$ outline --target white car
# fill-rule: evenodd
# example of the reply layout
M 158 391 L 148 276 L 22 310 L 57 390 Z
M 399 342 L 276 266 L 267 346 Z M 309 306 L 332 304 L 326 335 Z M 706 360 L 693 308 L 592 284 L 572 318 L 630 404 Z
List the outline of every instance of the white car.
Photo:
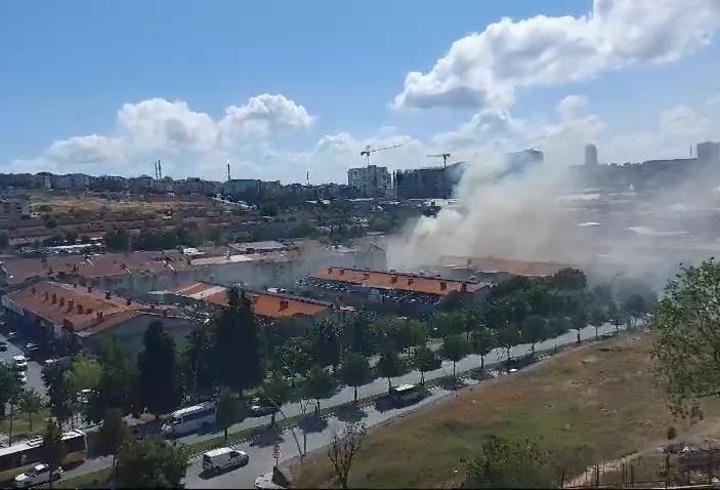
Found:
M 44 463 L 34 465 L 30 470 L 15 477 L 13 484 L 17 488 L 27 488 L 36 485 L 47 483 L 49 479 L 49 466 Z M 63 470 L 60 466 L 52 472 L 52 480 L 56 481 L 62 478 L 63 474 Z
M 13 361 L 15 369 L 23 371 L 27 369 L 27 360 L 25 356 L 23 355 L 17 355 L 13 357 Z
M 27 376 L 25 372 L 26 371 L 18 371 L 17 374 L 17 378 L 19 382 L 23 385 L 26 385 L 27 383 Z
M 222 447 L 214 450 L 209 451 L 203 454 L 203 471 L 210 474 L 216 474 L 224 471 L 241 467 L 247 465 L 249 461 L 249 455 L 245 452 L 226 447 Z

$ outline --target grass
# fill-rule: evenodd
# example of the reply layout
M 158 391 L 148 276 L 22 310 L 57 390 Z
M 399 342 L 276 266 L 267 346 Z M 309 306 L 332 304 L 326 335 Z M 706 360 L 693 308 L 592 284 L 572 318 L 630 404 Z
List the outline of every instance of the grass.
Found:
M 32 431 L 30 431 L 29 421 L 26 413 L 16 413 L 13 419 L 13 440 L 27 438 L 36 435 L 41 434 L 44 429 L 46 419 L 49 415 L 49 410 L 44 408 L 38 413 L 33 415 L 33 424 Z M 8 417 L 0 418 L 0 433 L 9 434 L 10 422 Z
M 542 445 L 552 451 L 554 461 L 566 469 L 566 475 L 580 473 L 589 465 L 623 456 L 662 442 L 669 425 L 675 425 L 681 434 L 689 427 L 672 420 L 655 385 L 649 351 L 651 339 L 645 334 L 634 339 L 626 337 L 590 344 L 559 354 L 534 368 L 509 377 L 499 378 L 459 392 L 455 397 L 391 422 L 369 434 L 354 464 L 350 477 L 350 487 L 433 487 L 461 484 L 463 469 L 462 458 L 469 459 L 479 452 L 484 439 L 491 434 L 513 439 L 540 438 Z M 295 468 L 297 486 L 305 488 L 333 486 L 333 474 L 323 450 L 306 459 L 303 468 Z M 712 403 L 705 408 L 706 416 L 718 415 L 720 404 Z
M 106 468 L 74 477 L 60 480 L 53 485 L 53 488 L 63 488 L 67 489 L 76 488 L 90 488 L 97 487 L 101 488 L 106 487 L 111 475 L 112 468 Z

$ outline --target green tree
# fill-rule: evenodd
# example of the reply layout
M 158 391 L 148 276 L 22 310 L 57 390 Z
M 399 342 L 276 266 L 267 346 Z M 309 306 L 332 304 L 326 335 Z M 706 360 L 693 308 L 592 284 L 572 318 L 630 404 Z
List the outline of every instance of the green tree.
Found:
M 130 236 L 127 230 L 120 228 L 105 233 L 103 240 L 108 251 L 126 251 L 130 250 Z
M 121 409 L 115 408 L 111 408 L 106 411 L 101 425 L 97 432 L 97 449 L 99 454 L 104 455 L 112 455 L 113 459 L 112 464 L 114 474 L 116 467 L 116 459 L 121 447 L 127 438 L 131 437 L 131 433 L 123 420 L 123 414 Z
M 498 344 L 497 338 L 493 330 L 486 328 L 482 328 L 472 332 L 470 341 L 471 351 L 481 357 L 481 370 L 484 370 L 485 356 L 491 352 Z
M 319 410 L 320 406 L 320 400 L 331 397 L 338 389 L 337 381 L 333 376 L 320 366 L 316 365 L 311 368 L 305 381 L 303 387 L 305 398 L 316 399 L 316 414 Z
M 264 377 L 264 367 L 262 361 L 262 352 L 261 339 L 257 322 L 252 310 L 251 302 L 244 294 L 240 294 L 236 288 L 229 288 L 228 293 L 228 304 L 214 320 L 213 325 L 214 329 L 212 354 L 214 362 L 215 376 L 223 385 L 237 392 L 258 385 Z
M 720 391 L 720 378 L 716 375 L 720 367 L 720 324 L 717 320 L 720 316 L 720 304 L 717 299 L 720 288 L 720 263 L 712 259 L 696 267 L 682 267 L 680 273 L 666 285 L 664 298 L 659 302 L 652 323 L 656 333 L 653 355 L 657 371 L 667 393 L 670 409 L 674 416 L 689 417 L 694 420 L 702 416 L 700 402 L 707 397 L 716 397 Z
M 346 355 L 342 362 L 339 374 L 340 381 L 347 386 L 352 386 L 354 390 L 354 403 L 357 403 L 357 388 L 372 381 L 372 372 L 367 358 L 362 354 L 350 352 Z
M 559 485 L 559 472 L 554 471 L 552 467 L 549 453 L 541 448 L 535 441 L 527 440 L 518 442 L 508 441 L 493 435 L 483 442 L 481 455 L 466 463 L 466 480 L 464 484 L 464 488 L 551 488 Z
M 61 464 L 67 452 L 65 446 L 62 441 L 62 432 L 59 423 L 52 419 L 48 419 L 43 436 L 43 450 L 45 461 L 49 468 L 48 479 L 49 486 L 52 488 L 53 483 L 52 476 Z
M 341 329 L 335 321 L 325 318 L 314 323 L 309 332 L 309 337 L 311 344 L 311 350 L 313 359 L 322 366 L 332 366 L 335 373 L 340 362 L 341 350 Z
M 71 419 L 73 415 L 73 407 L 76 394 L 74 390 L 72 379 L 69 369 L 56 363 L 55 365 L 45 367 L 42 372 L 42 378 L 47 388 L 48 404 L 51 415 L 55 417 L 60 424 Z
M 126 439 L 118 455 L 116 485 L 121 488 L 180 488 L 189 464 L 189 453 L 185 447 L 177 444 L 173 444 L 156 437 L 147 437 L 141 440 Z
M 207 325 L 202 325 L 195 329 L 188 335 L 185 347 L 180 357 L 180 361 L 185 387 L 188 392 L 195 396 L 207 392 L 212 388 L 213 382 L 213 376 L 211 359 L 212 353 L 212 333 L 210 329 Z
M 261 386 L 261 405 L 273 410 L 270 425 L 273 426 L 275 422 L 275 415 L 286 402 L 290 401 L 290 386 L 286 380 L 280 374 L 274 374 L 270 378 L 265 380 Z
M 37 414 L 42 408 L 42 399 L 38 393 L 33 389 L 27 389 L 22 395 L 20 403 L 20 408 L 28 417 L 29 432 L 33 432 L 33 415 Z
M 391 393 L 392 389 L 391 378 L 401 375 L 404 370 L 404 365 L 397 352 L 389 349 L 383 352 L 380 357 L 376 366 L 377 373 L 382 377 L 386 378 L 388 382 L 388 393 Z
M 293 386 L 297 376 L 305 377 L 313 364 L 310 343 L 306 338 L 289 338 L 275 354 L 271 360 L 274 371 L 282 374 L 290 379 Z
M 632 294 L 623 304 L 623 312 L 627 318 L 631 319 L 633 329 L 636 326 L 638 318 L 649 311 L 649 309 L 645 299 L 641 294 Z
M 69 374 L 71 377 L 73 386 L 76 391 L 84 389 L 94 389 L 98 386 L 102 372 L 102 368 L 96 359 L 85 355 L 81 355 L 74 358 L 71 365 Z
M 244 417 L 244 412 L 241 398 L 236 394 L 232 392 L 228 389 L 224 387 L 217 402 L 216 409 L 216 424 L 218 428 L 224 431 L 224 436 L 225 442 L 227 445 L 229 427 L 236 423 L 240 422 Z
M 136 407 L 138 376 L 135 366 L 122 350 L 115 340 L 111 338 L 101 346 L 100 356 L 101 374 L 97 387 L 90 393 L 88 411 L 88 419 L 98 424 L 104 417 L 107 410 L 113 408 L 121 409 L 123 415 L 131 413 Z
M 440 357 L 453 362 L 453 379 L 456 379 L 456 363 L 466 357 L 470 351 L 470 345 L 464 337 L 460 335 L 455 335 L 445 339 L 440 349 Z
M 509 324 L 497 330 L 497 335 L 498 345 L 502 347 L 506 350 L 506 361 L 508 366 L 509 366 L 512 347 L 520 343 L 520 331 L 514 324 Z
M 168 412 L 177 407 L 181 398 L 182 394 L 178 384 L 175 344 L 171 336 L 167 334 L 161 322 L 155 320 L 149 326 L 144 335 L 144 348 L 138 356 L 139 390 L 141 405 L 157 416 Z
M 530 315 L 523 321 L 521 334 L 522 340 L 531 344 L 531 353 L 535 354 L 535 344 L 547 338 L 547 327 L 545 319 L 538 315 Z
M 21 392 L 21 387 L 16 374 L 12 369 L 0 363 L 0 414 L 4 415 L 7 404 L 9 407 L 9 439 L 12 443 L 12 433 L 15 407 L 18 402 Z
M 433 350 L 426 346 L 420 346 L 413 352 L 412 364 L 420 373 L 420 384 L 424 386 L 425 378 L 425 373 L 437 369 L 441 366 L 441 360 L 435 353 Z

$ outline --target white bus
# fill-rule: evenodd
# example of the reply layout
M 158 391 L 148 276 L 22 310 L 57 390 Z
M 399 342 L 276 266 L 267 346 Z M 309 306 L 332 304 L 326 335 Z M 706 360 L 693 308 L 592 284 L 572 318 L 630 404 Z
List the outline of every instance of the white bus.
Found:
M 207 402 L 196 405 L 183 408 L 172 413 L 169 419 L 165 422 L 161 428 L 161 433 L 165 436 L 173 436 L 175 437 L 194 432 L 203 427 L 215 425 L 216 419 L 216 410 L 214 402 Z

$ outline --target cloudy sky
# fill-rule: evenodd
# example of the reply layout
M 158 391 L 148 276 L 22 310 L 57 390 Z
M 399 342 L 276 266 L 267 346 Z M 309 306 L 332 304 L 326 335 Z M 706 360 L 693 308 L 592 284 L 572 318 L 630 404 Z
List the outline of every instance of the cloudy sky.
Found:
M 720 140 L 720 0 L 475 1 L 425 2 L 410 0 L 347 2 L 320 0 L 309 2 L 264 0 L 196 2 L 161 0 L 155 2 L 95 0 L 56 2 L 3 1 L 0 14 L 0 172 L 41 171 L 131 175 L 152 174 L 152 161 L 161 158 L 166 176 L 224 178 L 225 161 L 231 160 L 234 177 L 304 181 L 308 170 L 312 182 L 345 180 L 346 170 L 363 162 L 358 152 L 365 146 L 403 145 L 376 155 L 375 162 L 396 169 L 437 164 L 425 154 L 449 151 L 463 161 L 490 150 L 508 151 L 531 147 L 544 150 L 549 165 L 580 164 L 584 143 L 595 142 L 604 163 L 689 155 L 690 145 L 707 139 Z

